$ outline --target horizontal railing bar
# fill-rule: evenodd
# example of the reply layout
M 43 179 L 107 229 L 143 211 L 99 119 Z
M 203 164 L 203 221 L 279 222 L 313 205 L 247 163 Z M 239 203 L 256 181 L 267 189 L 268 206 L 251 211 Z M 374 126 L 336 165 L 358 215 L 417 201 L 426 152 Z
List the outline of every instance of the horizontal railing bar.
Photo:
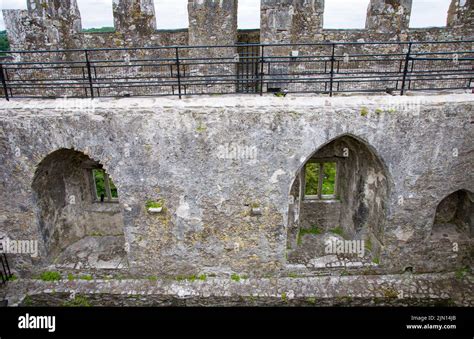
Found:
M 204 46 L 160 46 L 40 51 L 23 51 L 39 61 L 24 60 L 12 61 L 9 57 L 1 59 L 2 84 L 6 99 L 24 97 L 30 92 L 35 97 L 89 97 L 101 96 L 105 97 L 140 96 L 147 93 L 151 96 L 186 95 L 245 93 L 246 92 L 263 94 L 264 88 L 279 88 L 291 93 L 323 93 L 328 94 L 354 92 L 384 92 L 391 87 L 402 95 L 404 91 L 421 90 L 467 89 L 471 87 L 474 76 L 472 51 L 463 46 L 474 42 L 470 40 L 461 41 L 424 42 L 347 42 L 247 44 Z M 430 52 L 414 51 L 413 46 L 426 46 L 430 44 Z M 50 56 L 62 51 L 65 55 L 53 57 L 62 60 L 49 60 Z M 384 52 L 377 49 L 377 45 L 392 46 Z M 147 56 L 137 55 L 139 50 L 151 50 Z M 106 55 L 111 51 L 121 51 L 121 55 Z M 362 45 L 362 49 L 343 48 Z M 299 51 L 298 55 L 291 55 L 294 49 Z M 41 55 L 48 55 L 42 61 Z M 5 53 L 14 55 L 15 51 Z M 199 51 L 206 48 L 206 53 Z

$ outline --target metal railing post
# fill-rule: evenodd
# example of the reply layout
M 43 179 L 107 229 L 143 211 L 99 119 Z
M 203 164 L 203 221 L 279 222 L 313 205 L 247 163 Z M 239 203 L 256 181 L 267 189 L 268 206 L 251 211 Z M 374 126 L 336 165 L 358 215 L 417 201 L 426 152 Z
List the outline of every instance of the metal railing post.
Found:
M 411 59 L 410 52 L 411 54 L 411 49 L 412 45 L 411 41 L 409 44 L 407 53 L 405 57 L 405 62 L 403 74 L 401 90 L 400 95 L 404 95 L 405 86 L 407 73 L 408 73 L 408 64 Z
M 91 98 L 94 98 L 93 85 L 92 80 L 91 67 L 88 55 L 88 50 L 85 50 L 86 63 L 87 71 L 88 71 L 88 75 L 89 85 L 91 93 Z
M 9 101 L 9 97 L 6 82 L 6 77 L 4 73 L 3 65 L 1 63 L 0 65 L 0 79 L 2 83 L 2 85 L 4 92 L 5 97 L 7 101 Z
M 334 96 L 333 95 L 333 86 L 334 70 L 335 52 L 335 45 L 337 45 L 333 43 L 332 45 L 331 60 L 330 81 L 330 89 L 329 87 L 330 93 L 330 97 Z
M 264 80 L 263 82 L 264 70 L 264 47 L 262 44 L 261 49 L 260 68 L 260 74 L 259 72 L 260 81 L 260 85 L 259 92 L 260 96 L 263 96 L 263 88 Z
M 7 258 L 5 253 L 1 254 L 0 255 L 0 260 L 2 267 L 1 276 L 3 284 L 4 283 L 9 280 L 12 276 L 8 262 Z
M 180 65 L 179 52 L 179 48 L 177 47 L 175 48 L 176 58 L 177 73 L 178 87 L 178 91 L 179 99 L 183 98 L 182 97 L 181 88 L 181 78 Z

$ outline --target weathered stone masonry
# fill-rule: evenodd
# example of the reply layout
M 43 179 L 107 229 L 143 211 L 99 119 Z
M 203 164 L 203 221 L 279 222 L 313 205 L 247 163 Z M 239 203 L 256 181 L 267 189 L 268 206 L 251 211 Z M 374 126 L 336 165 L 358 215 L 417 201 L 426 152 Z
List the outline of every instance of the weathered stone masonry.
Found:
M 361 299 L 383 297 L 387 291 L 376 286 L 410 291 L 416 300 L 455 298 L 458 305 L 472 305 L 472 277 L 458 282 L 453 272 L 472 266 L 474 201 L 472 94 L 399 97 L 385 96 L 331 98 L 293 95 L 285 98 L 237 96 L 175 99 L 163 98 L 146 99 L 44 100 L 15 99 L 0 105 L 0 232 L 12 239 L 38 239 L 40 256 L 9 255 L 14 273 L 24 279 L 10 284 L 7 293 L 13 304 L 19 304 L 26 293 L 38 294 L 38 304 L 47 303 L 40 295 L 53 288 L 67 297 L 68 287 L 59 283 L 51 286 L 26 279 L 48 269 L 103 277 L 111 273 L 139 278 L 150 276 L 170 277 L 198 275 L 217 276 L 204 284 L 134 281 L 70 282 L 71 288 L 80 292 L 96 291 L 98 303 L 115 304 L 114 296 L 139 290 L 152 297 L 141 304 L 159 303 L 163 294 L 177 299 L 183 296 L 210 297 L 208 304 L 232 304 L 229 295 L 260 296 L 259 304 L 280 304 L 283 295 L 302 297 L 334 298 L 358 295 L 353 304 L 368 304 Z M 472 1 L 452 0 L 446 28 L 408 29 L 411 0 L 371 0 L 365 30 L 323 30 L 324 0 L 261 1 L 261 30 L 237 31 L 237 0 L 189 0 L 190 29 L 174 31 L 156 31 L 152 0 L 113 1 L 115 33 L 81 33 L 80 16 L 76 1 L 29 0 L 27 11 L 3 11 L 12 49 L 42 49 L 155 46 L 213 44 L 229 45 L 238 42 L 405 41 L 460 40 L 472 39 Z M 337 159 L 339 198 L 328 202 L 304 200 L 301 195 L 301 174 L 306 162 L 328 158 Z M 366 241 L 365 258 L 348 258 L 322 254 L 321 239 L 331 238 Z M 109 203 L 97 201 L 90 170 L 102 167 L 118 189 L 119 200 Z M 164 57 L 161 51 L 110 51 L 107 58 Z M 150 201 L 163 203 L 161 213 L 150 213 L 145 206 Z M 227 281 L 232 273 L 251 277 L 237 285 Z M 267 48 L 265 53 L 290 53 L 286 48 Z M 234 47 L 219 52 L 229 57 L 238 52 Z M 395 52 L 391 46 L 381 46 L 377 52 Z M 317 225 L 324 234 L 306 234 Z M 430 51 L 434 45 L 422 44 L 419 50 Z M 210 71 L 197 68 L 189 70 L 199 75 Z M 348 47 L 347 52 L 356 54 L 358 47 Z M 191 299 L 177 304 L 194 304 Z M 348 158 L 340 153 L 347 147 Z M 473 49 L 465 44 L 455 48 Z M 341 234 L 330 233 L 338 227 Z
M 204 1 L 190 0 L 188 5 L 189 21 L 189 29 L 174 31 L 156 30 L 154 6 L 152 0 L 114 0 L 113 9 L 115 33 L 81 33 L 80 13 L 75 0 L 62 1 L 44 0 L 27 0 L 28 10 L 2 10 L 8 35 L 12 50 L 85 48 L 120 47 L 131 47 L 208 44 L 213 45 L 226 45 L 249 40 L 247 36 L 253 36 L 255 31 L 240 31 L 237 35 L 237 0 L 208 0 Z M 366 29 L 323 29 L 324 0 L 289 0 L 283 1 L 261 0 L 261 17 L 260 42 L 265 43 L 273 42 L 292 43 L 332 41 L 398 41 L 459 40 L 472 38 L 473 28 L 472 22 L 473 4 L 472 0 L 452 0 L 448 15 L 446 27 L 438 28 L 409 29 L 408 25 L 411 9 L 411 0 L 371 0 L 367 12 Z
M 465 190 L 472 207 L 472 99 L 470 95 L 402 97 L 394 99 L 397 104 L 421 99 L 421 112 L 385 109 L 386 97 L 316 98 L 233 98 L 171 100 L 167 99 L 145 99 L 95 100 L 93 112 L 86 113 L 77 107 L 58 107 L 57 101 L 34 101 L 22 100 L 6 103 L 1 107 L 2 189 L 1 202 L 2 228 L 13 238 L 42 239 L 39 208 L 32 186 L 38 166 L 45 157 L 60 149 L 74 149 L 101 163 L 118 187 L 126 242 L 129 246 L 128 261 L 130 271 L 139 274 L 188 274 L 204 272 L 219 274 L 234 272 L 249 274 L 279 274 L 286 269 L 291 269 L 286 260 L 287 232 L 289 207 L 288 194 L 299 170 L 305 161 L 322 146 L 343 136 L 351 136 L 369 147 L 384 166 L 388 190 L 385 202 L 386 216 L 379 222 L 377 236 L 381 244 L 378 272 L 401 272 L 408 266 L 417 272 L 453 270 L 469 263 L 472 241 L 468 233 L 458 233 L 459 251 L 453 252 L 450 238 L 432 242 L 431 234 L 438 204 L 454 191 Z M 257 147 L 257 159 L 221 158 L 218 148 L 229 144 Z M 15 269 L 26 274 L 42 268 L 49 262 L 43 243 L 41 260 L 31 260 L 23 256 L 13 257 Z M 149 214 L 144 206 L 148 199 L 164 200 L 164 211 L 159 214 Z M 255 203 L 261 207 L 262 215 L 254 215 L 250 212 Z M 312 268 L 294 267 L 305 272 Z

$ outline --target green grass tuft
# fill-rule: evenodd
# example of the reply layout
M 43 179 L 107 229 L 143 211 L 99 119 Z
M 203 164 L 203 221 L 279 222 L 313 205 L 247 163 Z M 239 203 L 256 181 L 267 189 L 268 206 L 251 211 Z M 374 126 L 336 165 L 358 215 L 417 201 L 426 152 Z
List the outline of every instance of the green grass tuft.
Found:
M 456 279 L 460 280 L 464 278 L 470 271 L 469 267 L 463 267 L 456 270 L 455 275 Z
M 14 281 L 18 280 L 18 277 L 13 274 L 11 276 L 7 278 L 7 281 Z
M 90 281 L 93 280 L 93 277 L 90 275 L 84 275 L 79 278 L 82 280 Z
M 238 274 L 234 273 L 231 275 L 231 279 L 234 281 L 238 282 L 242 279 L 241 278 Z
M 40 274 L 39 279 L 45 281 L 58 281 L 62 278 L 60 273 L 59 272 L 51 271 L 47 271 Z
M 159 208 L 163 207 L 163 203 L 162 200 L 155 201 L 151 200 L 148 200 L 145 205 L 147 209 L 150 208 Z
M 23 305 L 27 306 L 31 306 L 33 305 L 33 301 L 31 296 L 30 295 L 26 295 L 22 302 Z
M 74 299 L 66 301 L 63 304 L 64 307 L 91 307 L 91 305 L 89 299 L 85 296 L 80 295 L 76 295 Z

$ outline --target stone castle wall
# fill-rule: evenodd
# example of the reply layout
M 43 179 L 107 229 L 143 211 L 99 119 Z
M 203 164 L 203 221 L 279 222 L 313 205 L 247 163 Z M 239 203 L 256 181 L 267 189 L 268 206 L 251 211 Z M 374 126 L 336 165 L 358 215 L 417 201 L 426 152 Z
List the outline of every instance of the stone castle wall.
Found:
M 111 271 L 129 276 L 194 277 L 201 274 L 225 277 L 234 274 L 258 278 L 250 283 L 273 285 L 273 277 L 300 276 L 311 277 L 295 291 L 306 296 L 311 289 L 322 289 L 325 295 L 340 296 L 336 286 L 326 291 L 326 278 L 316 279 L 315 275 L 364 275 L 360 289 L 347 289 L 360 296 L 368 293 L 365 284 L 369 275 L 381 277 L 375 284 L 383 283 L 386 274 L 452 272 L 472 266 L 473 203 L 472 94 L 400 97 L 385 96 L 329 98 L 291 95 L 287 97 L 211 97 L 176 100 L 170 98 L 37 100 L 17 99 L 1 103 L 0 117 L 0 232 L 12 239 L 33 239 L 39 242 L 39 256 L 9 255 L 14 272 L 22 277 L 31 277 L 45 270 L 63 270 L 105 276 Z M 188 30 L 156 31 L 152 0 L 117 0 L 113 3 L 115 33 L 82 33 L 77 1 L 28 0 L 28 11 L 3 11 L 12 50 L 95 48 L 117 48 L 106 52 L 88 51 L 93 60 L 175 58 L 176 49 L 140 49 L 129 51 L 118 48 L 217 44 L 230 45 L 236 42 L 289 43 L 336 41 L 341 42 L 461 40 L 472 38 L 472 1 L 452 1 L 446 28 L 408 29 L 411 0 L 371 0 L 365 30 L 323 30 L 323 0 L 261 1 L 261 30 L 237 30 L 237 0 L 189 0 L 190 25 Z M 341 161 L 341 201 L 315 210 L 316 203 L 300 200 L 302 167 L 320 151 Z M 313 253 L 316 235 L 308 233 L 316 223 L 327 231 L 338 225 L 346 238 L 366 240 L 369 262 L 356 259 L 347 266 L 344 258 Z M 119 198 L 112 204 L 97 203 L 90 175 L 91 166 L 102 166 L 118 188 Z M 187 49 L 181 57 L 213 57 L 234 58 L 242 49 L 230 47 L 215 50 Z M 155 65 L 125 69 L 123 76 L 168 74 L 169 70 Z M 85 51 L 50 53 L 51 60 L 83 60 Z M 192 65 L 179 70 L 197 76 L 209 75 L 211 69 Z M 375 52 L 361 45 L 338 47 L 337 53 Z M 300 47 L 298 52 L 328 55 L 327 47 Z M 276 54 L 288 56 L 289 47 L 265 47 L 265 55 Z M 212 72 L 233 74 L 235 65 L 213 65 Z M 381 44 L 377 52 L 406 52 L 400 47 Z M 161 213 L 150 213 L 146 205 L 150 202 L 162 202 Z M 355 155 L 343 162 L 340 145 L 346 145 Z M 13 54 L 14 59 L 36 59 L 38 54 Z M 281 72 L 296 70 L 298 62 L 281 65 Z M 437 47 L 427 43 L 415 48 L 421 51 L 435 51 Z M 101 88 L 101 95 L 118 96 L 124 94 Z M 456 49 L 472 49 L 471 44 L 458 44 Z M 296 260 L 309 254 L 316 260 Z M 271 288 L 262 288 L 262 294 L 274 293 Z M 80 75 L 80 71 L 69 70 L 68 76 Z M 296 284 L 282 279 L 285 288 Z M 222 294 L 234 293 L 232 289 L 224 288 Z M 245 289 L 234 292 L 245 296 Z
M 81 17 L 76 0 L 61 1 L 45 0 L 27 0 L 29 10 L 2 10 L 8 35 L 12 50 L 87 48 L 103 48 L 160 46 L 175 45 L 228 45 L 247 40 L 245 31 L 237 31 L 237 0 L 218 1 L 214 0 L 198 1 L 189 1 L 188 7 L 189 19 L 189 28 L 175 31 L 157 31 L 153 1 L 149 0 L 113 0 L 113 10 L 115 33 L 82 33 L 81 28 Z M 269 0 L 261 0 L 261 18 L 260 43 L 297 43 L 335 41 L 387 41 L 452 40 L 473 39 L 473 0 L 452 0 L 447 19 L 447 26 L 443 28 L 411 29 L 408 27 L 411 10 L 411 0 L 371 0 L 367 11 L 366 28 L 362 30 L 343 29 L 339 30 L 323 29 L 324 0 L 287 0 L 283 1 Z
M 258 90 L 258 82 L 238 83 L 238 72 L 248 71 L 245 61 L 251 60 L 252 76 L 258 77 L 257 61 L 262 52 L 261 48 L 253 48 L 254 59 L 238 58 L 246 55 L 248 50 L 231 46 L 237 43 L 283 43 L 287 44 L 333 42 L 357 42 L 352 45 L 337 45 L 334 51 L 336 55 L 379 54 L 398 53 L 403 56 L 407 51 L 407 45 L 386 44 L 376 45 L 366 45 L 357 43 L 385 41 L 391 42 L 465 40 L 473 38 L 472 11 L 472 1 L 453 0 L 450 8 L 446 28 L 409 29 L 408 25 L 411 9 L 411 0 L 372 0 L 367 9 L 366 29 L 323 29 L 324 1 L 290 0 L 283 1 L 265 0 L 261 1 L 261 28 L 257 30 L 237 30 L 237 0 L 214 1 L 188 1 L 189 28 L 180 30 L 156 30 L 155 11 L 152 0 L 117 0 L 113 2 L 113 10 L 115 31 L 104 33 L 83 33 L 81 27 L 80 13 L 76 1 L 28 0 L 28 10 L 3 10 L 11 50 L 48 50 L 109 48 L 107 51 L 88 51 L 88 58 L 94 63 L 93 78 L 102 89 L 97 91 L 96 96 L 113 96 L 177 94 L 177 86 L 167 86 L 165 81 L 175 78 L 178 71 L 178 65 L 170 65 L 170 60 L 177 58 L 175 49 L 146 49 L 150 47 L 219 45 L 231 47 L 179 49 L 179 58 L 189 58 L 179 69 L 180 74 L 188 77 L 189 83 L 181 91 L 185 93 L 223 93 Z M 327 62 L 321 60 L 301 59 L 295 62 L 287 57 L 295 52 L 302 56 L 330 58 L 332 45 L 312 46 L 265 46 L 264 56 L 281 57 L 264 69 L 264 75 L 276 81 L 268 84 L 267 91 L 280 89 L 289 91 L 326 92 L 328 84 L 324 82 L 308 84 L 301 82 L 291 84 L 277 81 L 290 76 L 304 80 L 306 70 L 323 72 L 328 66 Z M 47 64 L 37 65 L 38 69 L 12 69 L 6 77 L 21 83 L 22 79 L 35 78 L 51 79 L 55 77 L 86 81 L 85 51 L 9 54 L 16 61 L 67 61 L 78 62 L 75 69 L 47 68 Z M 40 90 L 28 86 L 16 89 L 12 95 L 77 96 L 91 95 L 87 88 L 55 90 L 47 87 Z M 472 43 L 448 44 L 416 44 L 411 52 L 428 52 L 460 50 L 471 50 Z M 347 63 L 341 66 L 351 72 L 362 68 L 377 70 L 382 67 L 396 72 L 398 63 L 384 65 L 376 61 L 372 63 Z M 149 60 L 136 67 L 102 62 L 97 60 Z M 101 84 L 108 76 L 129 83 L 113 89 Z M 366 82 L 363 89 L 372 89 L 385 90 L 394 84 Z M 150 86 L 132 83 L 137 79 L 152 79 L 157 82 Z M 350 90 L 355 84 L 342 82 L 341 90 Z M 466 86 L 463 79 L 451 86 Z M 164 60 L 161 65 L 149 62 L 158 59 Z M 420 86 L 437 86 L 433 82 L 426 84 Z M 143 48 L 134 50 L 126 50 L 122 48 Z M 213 82 L 212 77 L 222 79 Z M 416 63 L 422 67 L 424 62 Z M 451 69 L 453 64 L 445 66 Z
M 443 96 L 391 97 L 391 105 L 387 106 L 387 97 L 364 97 L 334 98 L 300 97 L 282 98 L 270 97 L 170 99 L 66 100 L 17 100 L 6 103 L 0 107 L 0 172 L 3 178 L 0 199 L 1 229 L 13 239 L 39 239 L 41 254 L 37 259 L 19 255 L 11 256 L 14 269 L 25 274 L 55 263 L 48 260 L 41 230 L 46 228 L 44 214 L 60 225 L 70 203 L 67 194 L 51 193 L 51 197 L 62 197 L 40 206 L 33 184 L 46 157 L 61 149 L 77 150 L 102 164 L 118 187 L 129 270 L 140 275 L 218 274 L 278 275 L 291 268 L 286 259 L 289 218 L 294 213 L 289 202 L 290 189 L 303 163 L 325 144 L 348 135 L 366 150 L 358 155 L 377 158 L 383 166 L 382 173 L 367 171 L 366 182 L 361 188 L 368 200 L 378 177 L 383 179 L 388 189 L 381 198 L 374 196 L 375 203 L 385 209 L 376 225 L 370 223 L 369 228 L 377 228 L 378 266 L 355 269 L 361 274 L 399 272 L 409 267 L 418 272 L 453 271 L 469 263 L 472 240 L 471 236 L 452 233 L 444 225 L 433 226 L 438 204 L 454 191 L 466 191 L 464 204 L 472 209 L 473 178 L 471 117 L 473 100 L 471 94 Z M 48 181 L 40 189 L 53 191 L 60 188 L 61 180 L 76 185 L 80 182 L 65 175 L 62 179 Z M 164 201 L 163 213 L 153 214 L 146 211 L 147 200 Z M 339 212 L 350 218 L 364 218 L 364 209 Z M 68 218 L 66 225 L 69 232 L 81 219 Z M 249 153 L 230 151 L 236 147 L 254 149 Z M 364 159 L 357 160 L 361 167 L 370 164 Z M 306 267 L 297 266 L 292 268 L 306 272 Z M 261 213 L 253 213 L 254 206 L 258 206 Z M 75 193 L 77 206 L 81 195 Z

